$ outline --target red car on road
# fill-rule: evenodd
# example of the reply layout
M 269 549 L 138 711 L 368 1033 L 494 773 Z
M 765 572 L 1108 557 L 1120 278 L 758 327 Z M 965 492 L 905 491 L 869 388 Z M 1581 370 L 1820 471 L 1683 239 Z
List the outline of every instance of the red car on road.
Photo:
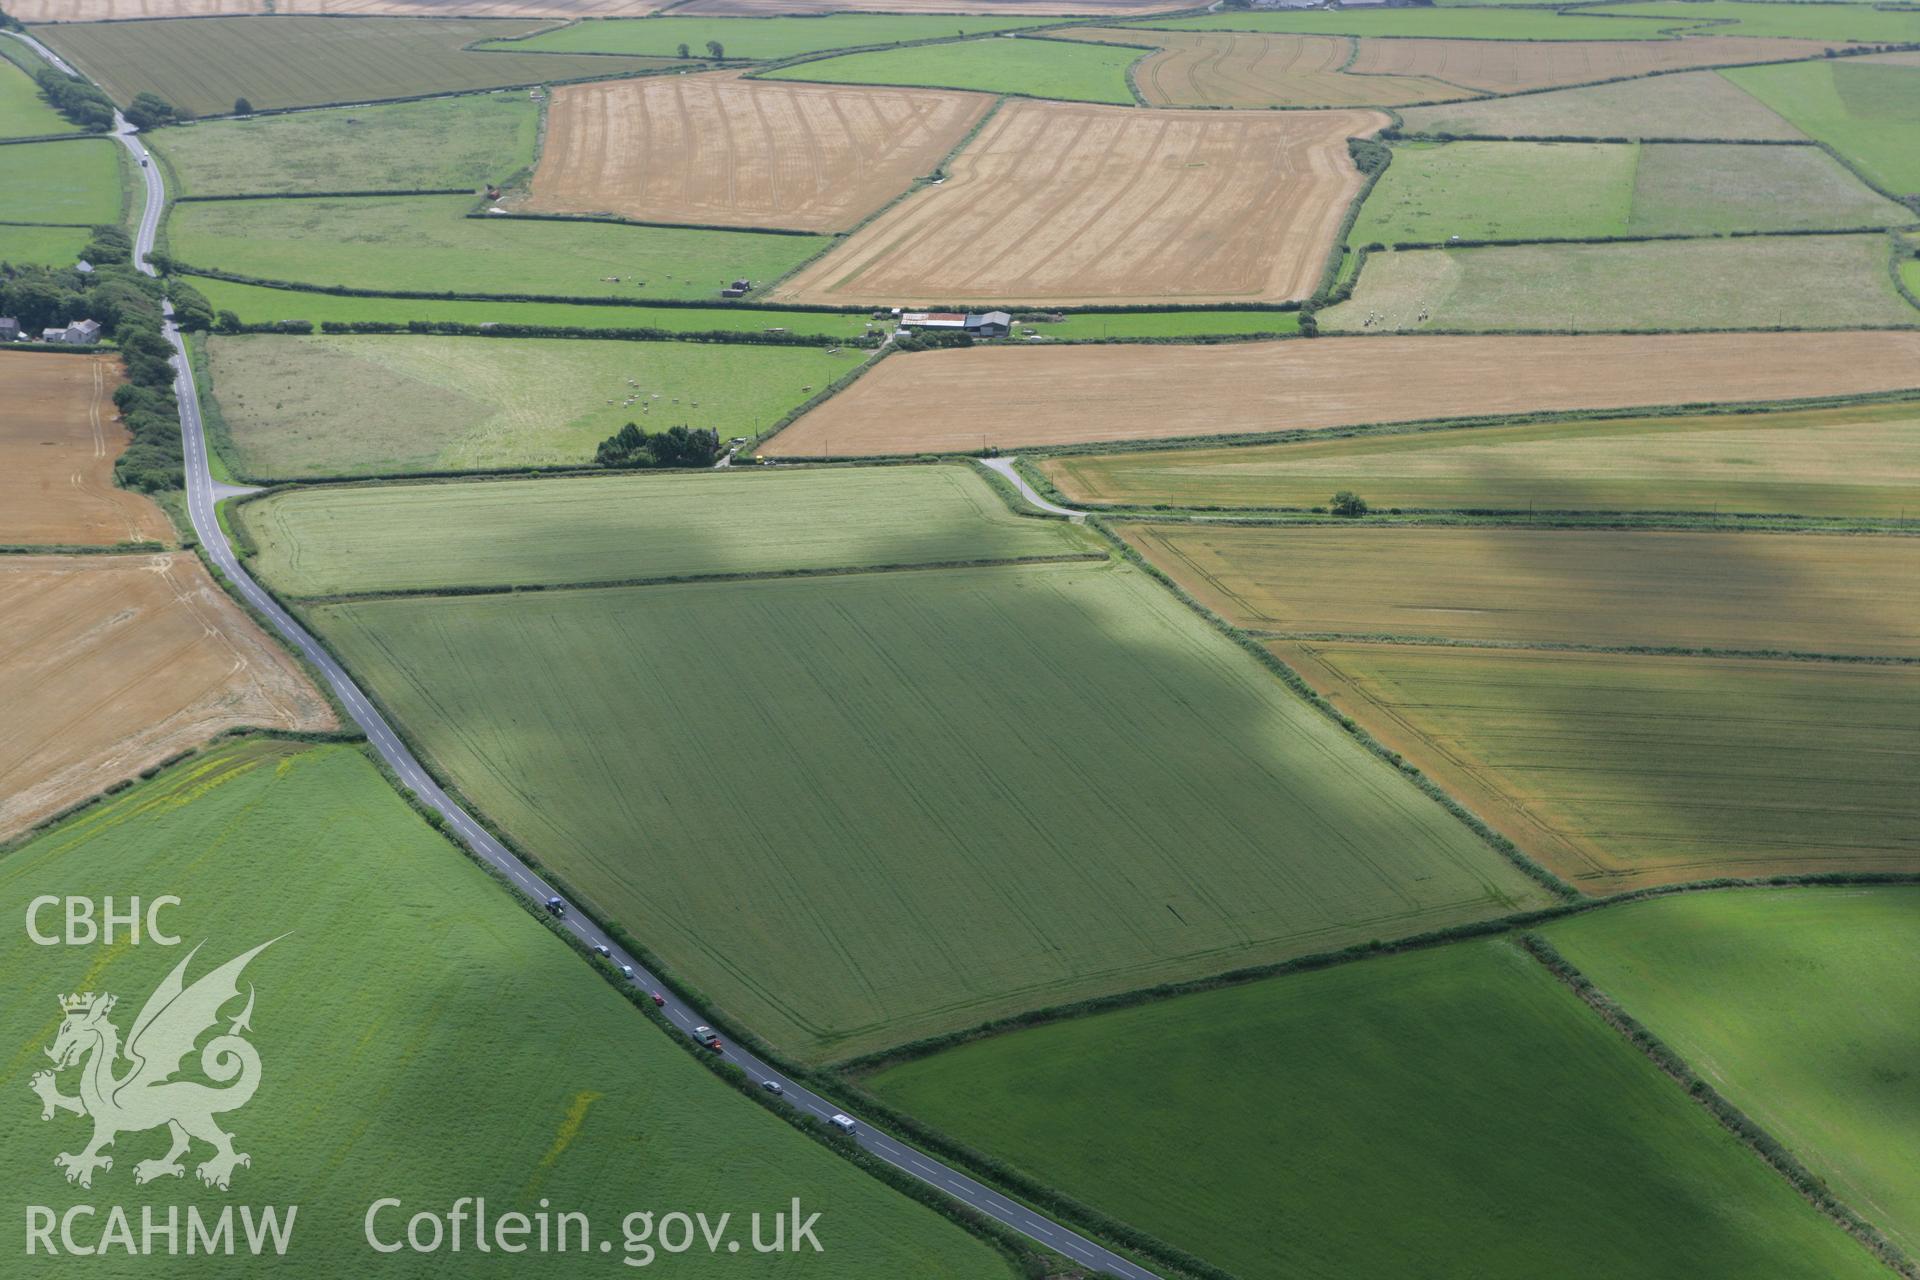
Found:
M 662 993 L 656 991 L 651 994 L 651 998 L 656 1007 L 664 1007 L 666 1000 Z

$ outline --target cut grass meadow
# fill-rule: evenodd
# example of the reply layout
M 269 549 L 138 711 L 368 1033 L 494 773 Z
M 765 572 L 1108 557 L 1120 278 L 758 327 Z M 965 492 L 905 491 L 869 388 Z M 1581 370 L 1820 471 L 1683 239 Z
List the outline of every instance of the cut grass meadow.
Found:
M 827 245 L 827 237 L 619 225 L 593 222 L 467 217 L 475 202 L 465 196 L 227 201 L 176 205 L 167 228 L 173 255 L 184 263 L 262 279 L 384 290 L 579 297 L 714 298 L 730 279 L 743 276 L 763 285 L 787 273 Z
M 199 116 L 229 113 L 240 96 L 262 110 L 422 96 L 571 79 L 609 77 L 673 66 L 673 59 L 470 52 L 468 44 L 537 30 L 544 21 L 362 16 L 347 18 L 278 15 L 198 18 L 192 22 L 149 20 L 54 25 L 38 29 L 37 35 L 124 105 L 140 92 L 152 92 L 178 107 Z
M 1625 1275 L 1832 1280 L 1885 1274 L 1877 1262 L 1688 1098 L 1685 1092 L 1511 941 L 1498 939 L 1415 952 L 1162 1001 L 981 1040 L 869 1076 L 864 1084 L 886 1101 L 1098 1209 L 1240 1276 L 1472 1276 L 1492 1280 L 1614 1280 Z
M 697 56 L 706 56 L 708 41 L 719 41 L 729 59 L 775 60 L 820 51 L 901 43 L 1047 25 L 1059 19 L 1039 17 L 833 13 L 816 16 L 727 19 L 668 15 L 634 19 L 615 18 L 579 21 L 522 40 L 488 42 L 483 48 L 526 52 L 623 54 L 674 57 L 683 43 Z
M 1319 314 L 1320 328 L 1330 332 L 1448 331 L 1491 332 L 1526 330 L 1596 332 L 1920 325 L 1920 312 L 1894 289 L 1889 269 L 1891 248 L 1887 235 L 1870 233 L 1847 235 L 1804 235 L 1590 244 L 1539 244 L 1379 253 L 1368 258 L 1350 300 Z
M 53 108 L 40 93 L 33 77 L 7 57 L 0 57 L 0 138 L 16 138 L 75 132 L 77 127 Z M 12 41 L 0 40 L 0 44 L 11 45 Z
M 260 549 L 252 567 L 278 591 L 297 597 L 362 592 L 598 582 L 720 574 L 747 574 L 1088 553 L 1093 543 L 1068 524 L 1016 516 L 970 464 L 941 466 L 786 471 L 733 468 L 726 471 L 350 488 L 300 488 L 239 506 L 238 517 Z M 910 528 L 897 523 L 902 506 L 915 512 Z
M 793 334 L 852 340 L 866 335 L 869 314 L 762 310 L 749 307 L 658 307 L 340 295 L 251 285 L 209 277 L 188 276 L 189 282 L 207 297 L 216 310 L 233 310 L 243 323 L 254 324 L 303 319 L 317 326 L 326 323 L 437 323 L 522 325 L 578 329 L 649 328 L 698 333 L 733 332 L 756 334 L 780 327 Z M 0 228 L 0 243 L 4 243 L 6 228 Z
M 120 222 L 124 202 L 119 144 L 105 137 L 15 144 L 0 147 L 0 222 L 89 225 Z
M 766 73 L 766 78 L 858 84 L 927 86 L 1022 95 L 1039 98 L 1130 105 L 1135 102 L 1125 70 L 1149 51 L 1144 49 L 1047 39 L 994 38 L 854 54 L 807 62 Z
M 235 1202 L 299 1207 L 280 1275 L 332 1278 L 367 1268 L 363 1220 L 377 1197 L 401 1199 L 378 1223 L 390 1239 L 421 1209 L 443 1215 L 458 1196 L 485 1196 L 490 1213 L 579 1210 L 622 1257 L 621 1219 L 637 1209 L 733 1212 L 732 1230 L 746 1239 L 748 1214 L 784 1210 L 795 1195 L 813 1212 L 824 1251 L 784 1254 L 780 1274 L 869 1278 L 929 1275 L 971 1280 L 1008 1271 L 989 1247 L 833 1156 L 719 1082 L 408 808 L 358 748 L 253 741 L 220 746 L 83 813 L 0 859 L 0 903 L 16 925 L 36 894 L 182 899 L 161 918 L 187 945 L 42 949 L 16 926 L 0 942 L 7 982 L 0 1017 L 10 1051 L 0 1083 L 19 1104 L 0 1162 L 0 1189 L 17 1221 L 26 1203 L 64 1210 L 110 1197 L 138 1223 L 144 1205 L 163 1226 L 184 1199 L 216 1218 L 229 1197 L 202 1188 L 192 1173 L 136 1186 L 134 1164 L 166 1153 L 166 1131 L 123 1132 L 90 1191 L 64 1183 L 51 1157 L 83 1146 L 89 1123 L 70 1114 L 42 1123 L 27 1087 L 60 1023 L 59 997 L 88 989 L 119 997 L 113 1019 L 124 1032 L 151 992 L 196 944 L 188 981 L 272 938 L 240 980 L 256 990 L 250 1035 L 264 1066 L 251 1104 L 220 1118 L 252 1162 L 232 1175 Z M 460 1275 L 576 1276 L 589 1266 L 575 1253 L 475 1254 L 469 1236 Z M 724 1248 L 672 1257 L 674 1270 L 713 1278 L 741 1272 Z M 445 1256 L 402 1252 L 380 1269 L 408 1277 L 444 1274 Z M 102 1276 L 151 1275 L 155 1260 L 123 1252 L 91 1260 Z M 75 1220 L 82 1240 L 106 1227 L 105 1209 Z
M 868 352 L 805 346 L 426 336 L 249 335 L 210 337 L 207 362 L 225 430 L 219 444 L 237 475 L 282 479 L 589 464 L 597 445 L 630 421 L 656 432 L 677 425 L 714 429 L 721 439 L 755 435 L 867 359 Z
M 1919 214 L 1868 189 L 1824 151 L 1814 146 L 1457 141 L 1438 145 L 1417 143 L 1395 147 L 1393 161 L 1370 193 L 1349 238 L 1350 244 L 1442 243 L 1451 238 L 1520 240 L 1628 236 L 1700 235 L 1791 230 L 1852 230 L 1910 225 Z
M 1712 70 L 1640 78 L 1617 83 L 1402 109 L 1403 127 L 1408 134 L 1488 135 L 1497 137 L 1616 138 L 1691 138 L 1741 140 L 1800 140 L 1806 136 L 1771 109 Z
M 1920 195 L 1920 148 L 1913 144 L 1920 127 L 1920 52 L 1878 58 L 1848 59 L 1726 70 L 1725 76 L 1810 135 L 1832 146 L 1884 187 L 1900 195 Z
M 1669 897 L 1586 915 L 1545 930 L 1556 948 L 1832 1186 L 1835 1193 L 1911 1254 L 1920 1247 L 1920 1179 L 1915 1179 L 1914 1152 L 1920 1144 L 1920 1087 L 1914 1071 L 1920 1015 L 1912 979 L 1920 960 L 1920 888 L 1884 887 L 1867 889 L 1799 889 Z
M 210 121 L 154 134 L 153 145 L 179 180 L 172 197 L 245 194 L 479 188 L 489 182 L 503 183 L 533 164 L 541 108 L 522 94 L 471 94 L 418 102 L 341 108 L 240 120 Z
M 1578 421 L 1390 434 L 1251 446 L 1070 455 L 1041 460 L 1038 465 L 1070 501 L 1142 506 L 1311 509 L 1342 488 L 1361 493 L 1375 509 L 1765 513 L 1829 517 L 1920 518 L 1920 402 L 1784 412 Z
M 1502 914 L 1546 901 L 1546 892 L 1148 577 L 1126 565 L 1074 563 L 350 603 L 310 607 L 308 616 L 446 775 L 593 906 L 646 942 L 720 1012 L 809 1060 L 848 1056 L 1027 1009 Z

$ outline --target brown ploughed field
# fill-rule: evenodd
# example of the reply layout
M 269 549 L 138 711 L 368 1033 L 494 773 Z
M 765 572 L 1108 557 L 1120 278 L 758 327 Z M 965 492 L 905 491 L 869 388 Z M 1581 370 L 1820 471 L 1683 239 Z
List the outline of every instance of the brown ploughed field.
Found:
M 769 456 L 858 456 L 1265 433 L 1382 423 L 1596 409 L 1653 409 L 1875 393 L 1920 387 L 1920 333 L 1901 331 L 1645 335 L 1354 337 L 1200 346 L 1114 344 L 1065 347 L 990 347 L 889 356 L 858 381 L 768 441 L 760 451 Z
M 1760 37 L 1713 36 L 1672 40 L 1587 41 L 1483 41 L 1422 38 L 1361 39 L 1351 74 L 1428 77 L 1469 90 L 1502 93 L 1575 85 L 1691 68 L 1803 59 L 1821 56 L 1829 48 L 1849 48 L 1845 43 Z
M 989 95 L 918 89 L 858 87 L 743 80 L 728 72 L 711 75 L 662 77 L 561 87 L 553 95 L 542 156 L 523 209 L 533 212 L 610 214 L 635 220 L 844 232 L 908 188 L 916 177 L 932 172 L 993 103 Z
M 778 288 L 774 297 L 791 301 L 898 305 L 952 303 L 1035 304 L 1266 301 L 1301 299 L 1313 289 L 1360 177 L 1346 150 L 1349 137 L 1374 133 L 1388 121 L 1379 112 L 1355 111 L 1271 114 L 1156 110 L 1024 100 L 1007 104 L 952 163 L 950 180 L 915 193 Z
M 147 497 L 115 486 L 112 467 L 131 439 L 120 423 L 110 393 L 124 379 L 118 357 L 39 353 L 7 355 L 0 367 L 6 410 L 0 413 L 0 545 L 109 546 L 124 542 L 172 542 L 172 528 L 163 511 Z
M 1077 41 L 1156 46 L 1161 50 L 1133 65 L 1133 77 L 1140 94 L 1153 106 L 1261 107 L 1266 106 L 1382 106 L 1453 100 L 1473 96 L 1469 90 L 1431 78 L 1383 74 L 1358 77 L 1344 69 L 1354 50 L 1352 37 L 1238 32 L 1191 32 L 1101 28 L 1073 28 L 1061 34 Z
M 338 727 L 332 710 L 291 657 L 274 644 L 214 583 L 192 553 L 0 557 L 0 759 L 0 838 L 19 831 L 120 780 L 233 726 L 257 726 L 322 731 Z

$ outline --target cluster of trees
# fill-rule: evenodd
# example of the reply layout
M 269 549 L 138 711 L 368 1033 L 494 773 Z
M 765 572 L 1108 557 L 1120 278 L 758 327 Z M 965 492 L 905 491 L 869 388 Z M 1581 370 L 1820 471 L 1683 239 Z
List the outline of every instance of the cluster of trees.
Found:
M 177 122 L 188 117 L 165 100 L 150 92 L 143 92 L 136 95 L 124 112 L 126 119 L 138 128 L 146 130 Z
M 706 44 L 707 52 L 712 59 L 718 60 L 724 58 L 724 46 L 719 40 L 709 40 Z M 683 59 L 692 57 L 689 44 L 682 42 L 677 47 L 677 56 Z
M 898 351 L 912 352 L 960 347 L 970 347 L 975 344 L 972 336 L 962 331 L 925 330 L 895 339 L 893 344 Z
M 34 75 L 39 89 L 53 107 L 73 123 L 90 132 L 107 132 L 113 127 L 115 104 L 100 88 L 91 83 L 65 74 L 51 67 L 43 67 Z M 155 94 L 144 92 L 135 97 L 124 113 L 128 121 L 142 130 L 176 122 L 186 117 L 169 103 Z
M 721 457 L 721 446 L 716 431 L 709 429 L 691 429 L 682 424 L 651 435 L 630 421 L 618 433 L 599 444 L 596 453 L 596 462 L 603 467 L 628 469 L 700 468 L 713 466 Z

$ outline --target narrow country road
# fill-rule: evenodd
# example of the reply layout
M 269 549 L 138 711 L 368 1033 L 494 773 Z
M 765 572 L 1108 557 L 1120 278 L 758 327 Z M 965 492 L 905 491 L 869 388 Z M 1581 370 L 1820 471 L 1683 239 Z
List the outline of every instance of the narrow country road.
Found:
M 1089 512 L 1058 505 L 1043 497 L 1016 469 L 1017 459 L 1008 457 L 975 459 L 984 467 L 1002 476 L 1012 484 L 1023 499 L 1032 505 L 1048 513 L 1066 517 L 1075 522 L 1084 522 Z
M 486 831 L 431 778 L 342 666 L 256 583 L 238 561 L 214 513 L 219 491 L 209 469 L 201 412 L 183 338 L 169 318 L 165 332 L 175 351 L 176 390 L 182 426 L 189 515 L 200 544 L 233 586 L 322 676 L 387 765 L 426 806 L 443 816 L 446 829 L 538 903 L 558 893 Z M 946 1195 L 1083 1265 L 1131 1280 L 1157 1280 L 1154 1274 L 884 1133 L 856 1116 L 855 1140 L 864 1150 Z M 161 174 L 133 127 L 116 114 L 116 137 L 133 155 L 145 182 L 145 200 L 134 247 L 133 263 L 148 276 L 157 274 L 149 259 L 164 210 L 165 192 Z M 662 1012 L 683 1034 L 708 1021 L 592 923 L 570 911 L 560 922 L 590 947 L 605 947 L 615 963 L 631 966 L 637 987 L 666 996 Z M 841 1109 L 747 1052 L 730 1045 L 719 1054 L 755 1080 L 779 1082 L 785 1102 L 824 1120 Z M 1013 481 L 1035 501 L 1023 479 Z

